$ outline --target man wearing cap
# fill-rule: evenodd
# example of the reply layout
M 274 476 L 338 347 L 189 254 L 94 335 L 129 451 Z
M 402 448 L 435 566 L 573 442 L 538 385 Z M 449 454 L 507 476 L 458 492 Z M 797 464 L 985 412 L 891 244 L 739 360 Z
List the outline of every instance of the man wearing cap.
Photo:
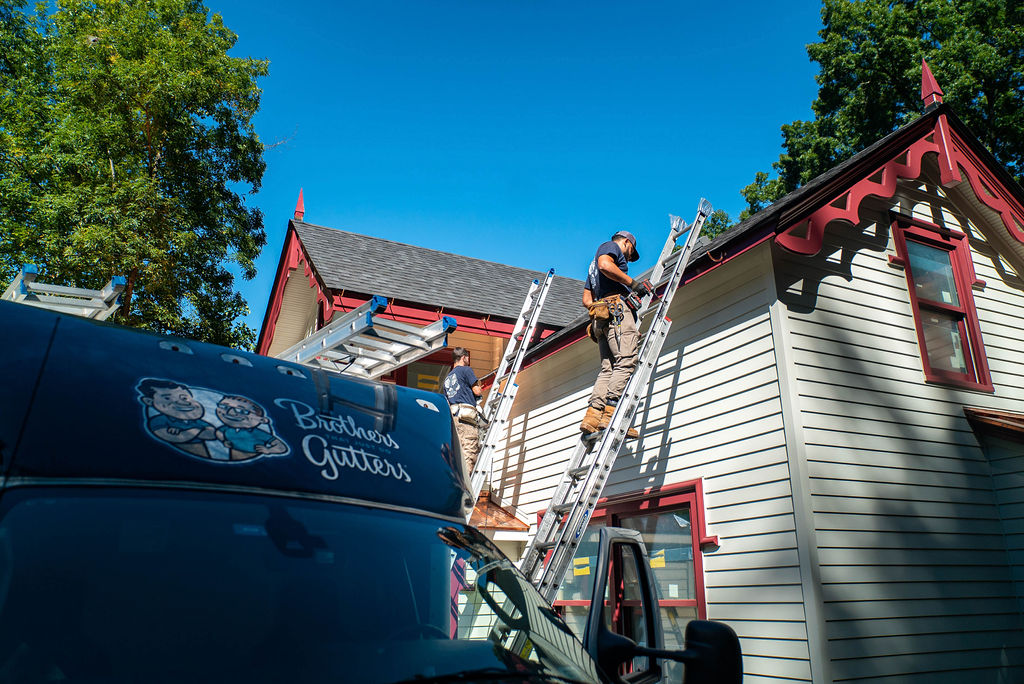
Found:
M 628 231 L 622 230 L 615 233 L 610 240 L 600 245 L 590 266 L 582 301 L 591 313 L 591 337 L 598 343 L 601 365 L 580 430 L 585 433 L 591 433 L 607 427 L 628 380 L 636 365 L 639 337 L 635 313 L 624 302 L 632 291 L 640 291 L 643 283 L 628 276 L 628 264 L 639 259 L 635 236 Z M 630 428 L 627 435 L 634 438 L 638 436 L 637 430 Z
M 456 347 L 453 351 L 453 369 L 446 377 L 443 387 L 453 415 L 462 453 L 467 467 L 467 475 L 472 473 L 480 450 L 476 400 L 482 393 L 481 385 L 470 365 L 470 351 L 463 347 Z

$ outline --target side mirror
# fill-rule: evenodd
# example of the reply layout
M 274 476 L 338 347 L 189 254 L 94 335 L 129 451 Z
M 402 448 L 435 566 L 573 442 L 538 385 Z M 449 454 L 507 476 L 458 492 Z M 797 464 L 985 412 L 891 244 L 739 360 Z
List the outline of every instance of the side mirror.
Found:
M 677 653 L 681 656 L 689 654 L 687 658 L 671 658 L 684 662 L 686 670 L 685 684 L 740 684 L 743 678 L 741 650 L 739 640 L 733 629 L 724 623 L 701 620 L 694 620 L 687 624 L 685 632 L 686 649 Z
M 664 650 L 654 578 L 640 532 L 618 528 L 601 528 L 596 571 L 590 612 L 583 641 L 589 654 L 613 681 L 621 682 L 618 672 L 623 664 L 637 657 L 649 657 L 649 664 L 645 674 L 653 678 L 659 678 L 662 670 L 655 659 L 666 659 L 685 663 L 685 684 L 740 684 L 742 680 L 742 658 L 738 637 L 727 624 L 696 619 L 688 623 L 685 632 L 686 649 L 679 651 Z M 631 603 L 639 602 L 642 614 L 633 616 L 635 624 L 641 625 L 649 646 L 639 645 L 632 639 L 607 629 L 605 618 L 605 606 L 610 572 L 613 562 L 620 566 L 615 575 L 623 585 L 622 578 L 631 574 L 631 589 L 641 595 L 628 598 Z

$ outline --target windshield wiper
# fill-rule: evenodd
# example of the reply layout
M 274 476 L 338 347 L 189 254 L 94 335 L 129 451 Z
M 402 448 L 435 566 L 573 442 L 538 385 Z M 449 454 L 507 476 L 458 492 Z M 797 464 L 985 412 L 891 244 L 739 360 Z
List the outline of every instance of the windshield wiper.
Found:
M 481 668 L 437 675 L 433 676 L 419 675 L 392 683 L 393 684 L 445 684 L 461 682 L 485 681 L 534 682 L 565 682 L 569 684 L 590 684 L 583 681 L 541 671 L 516 672 L 500 668 Z

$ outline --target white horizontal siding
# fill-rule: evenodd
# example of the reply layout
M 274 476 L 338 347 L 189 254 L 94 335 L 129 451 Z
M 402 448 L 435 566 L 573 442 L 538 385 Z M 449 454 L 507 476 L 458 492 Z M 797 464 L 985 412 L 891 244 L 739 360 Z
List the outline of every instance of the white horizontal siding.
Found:
M 992 466 L 993 485 L 996 493 L 996 500 L 1005 536 L 1005 541 L 1011 560 L 1011 571 L 1016 591 L 1017 603 L 1024 614 L 1024 444 L 1012 442 L 1001 439 L 988 439 L 988 443 Z
M 1004 522 L 1009 513 L 1024 521 L 1024 496 L 1018 496 L 1016 472 L 1006 474 L 1004 501 L 996 501 L 990 464 L 964 416 L 964 405 L 1024 411 L 1024 354 L 1019 343 L 1024 315 L 1024 292 L 976 251 L 975 268 L 988 287 L 974 293 L 996 392 L 992 394 L 925 384 L 904 270 L 890 266 L 886 255 L 894 253 L 886 216 L 881 214 L 855 228 L 830 226 L 821 255 L 810 259 L 790 257 L 777 250 L 775 263 L 794 375 L 791 384 L 805 457 L 832 679 L 836 681 L 948 681 L 941 673 L 958 672 L 949 682 L 974 677 L 990 682 L 998 672 L 1007 681 L 1024 676 L 1018 593 L 1008 561 Z M 913 210 L 933 222 L 931 211 L 904 199 L 903 213 Z
M 741 637 L 747 682 L 779 678 L 810 682 L 807 638 L 786 451 L 770 320 L 766 249 L 746 254 L 734 264 L 697 280 L 682 289 L 671 308 L 672 328 L 654 373 L 649 398 L 635 422 L 642 438 L 626 445 L 615 466 L 604 495 L 638 493 L 650 488 L 703 478 L 708 534 L 719 535 L 720 547 L 705 550 L 703 558 L 708 617 L 728 622 Z M 522 371 L 505 452 L 498 457 L 496 479 L 504 500 L 512 502 L 533 519 L 547 505 L 579 434 L 578 429 L 598 367 L 597 347 L 585 339 Z

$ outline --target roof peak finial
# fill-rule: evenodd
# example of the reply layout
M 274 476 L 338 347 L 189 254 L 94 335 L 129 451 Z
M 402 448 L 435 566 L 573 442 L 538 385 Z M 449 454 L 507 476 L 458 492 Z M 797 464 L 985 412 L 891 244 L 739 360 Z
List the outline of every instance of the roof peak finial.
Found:
M 301 221 L 303 220 L 304 210 L 303 189 L 300 187 L 298 198 L 294 213 L 294 220 Z
M 926 107 L 935 104 L 942 103 L 942 98 L 943 92 L 934 77 L 926 61 L 922 58 L 922 70 L 921 97 Z

